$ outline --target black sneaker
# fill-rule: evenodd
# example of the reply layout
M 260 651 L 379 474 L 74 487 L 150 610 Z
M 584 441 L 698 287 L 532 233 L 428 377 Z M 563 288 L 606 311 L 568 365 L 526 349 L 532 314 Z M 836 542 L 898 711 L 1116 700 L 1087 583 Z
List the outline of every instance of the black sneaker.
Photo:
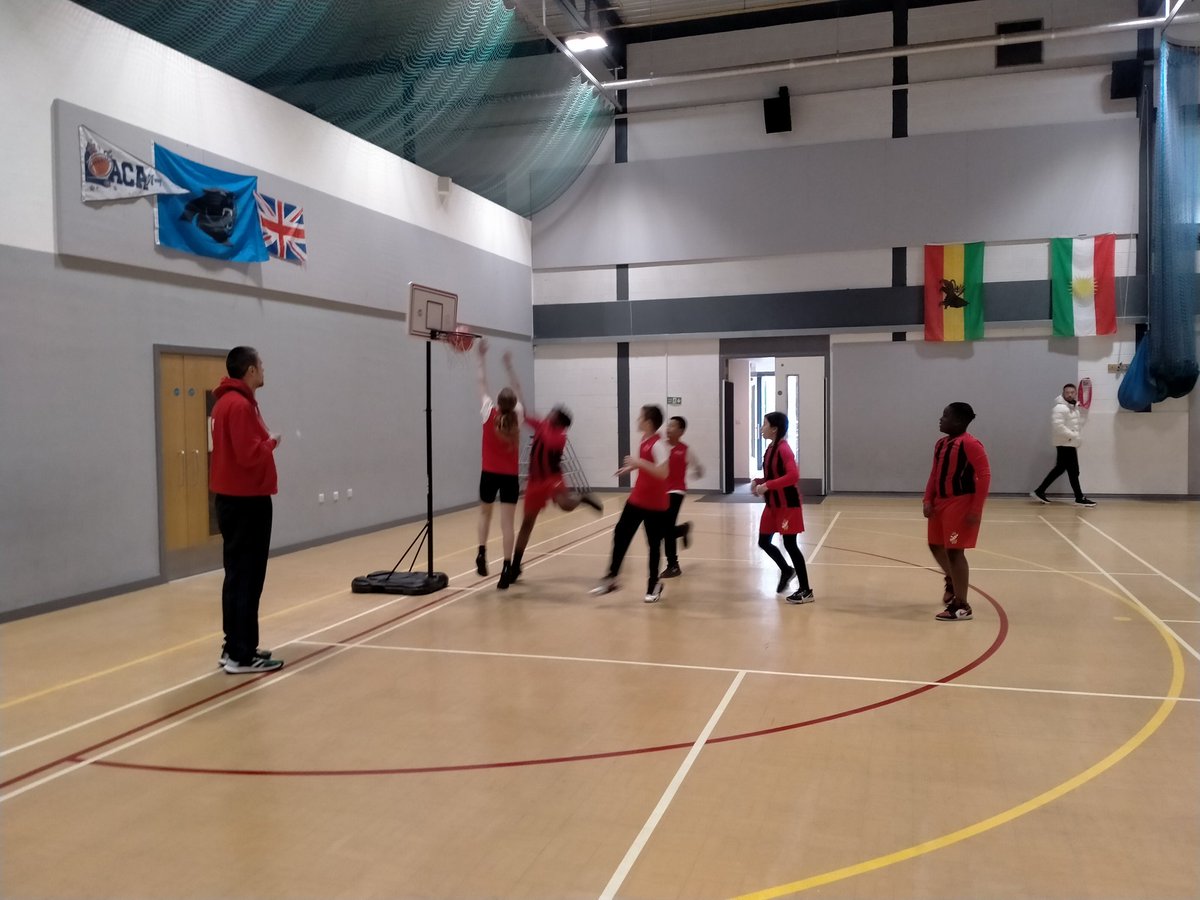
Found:
M 795 605 L 810 603 L 814 602 L 815 596 L 811 588 L 799 589 L 785 598 L 787 603 Z
M 687 550 L 690 546 L 690 532 L 692 528 L 692 522 L 684 522 L 679 529 L 679 534 L 683 547 Z
M 598 500 L 591 491 L 580 496 L 580 502 L 590 507 L 598 513 L 603 513 L 604 509 L 602 502 Z
M 1086 497 L 1082 497 L 1075 500 L 1075 505 L 1078 506 L 1090 508 L 1098 506 L 1096 502 Z
M 261 649 L 255 650 L 255 658 L 260 659 L 271 659 L 272 655 L 271 650 Z M 233 660 L 224 649 L 219 659 L 218 667 L 223 668 Z
M 508 582 L 510 585 L 516 582 L 520 577 L 523 571 L 520 563 L 515 561 L 510 564 L 508 574 Z
M 1051 503 L 1051 502 L 1043 492 L 1036 490 L 1030 493 L 1030 496 L 1042 504 L 1047 505 Z
M 660 579 L 679 577 L 682 573 L 680 568 L 677 564 L 667 565 L 660 575 Z
M 951 604 L 946 607 L 943 611 L 935 615 L 935 619 L 942 621 L 964 621 L 972 619 L 972 610 L 969 605 L 955 599 Z
M 789 584 L 795 574 L 795 570 L 789 566 L 782 570 L 780 578 L 777 585 L 777 594 L 786 593 Z
M 511 582 L 511 565 L 508 561 L 504 562 L 501 575 L 497 584 L 497 588 L 500 590 L 507 590 Z
M 480 549 L 475 560 L 477 572 L 480 576 L 487 576 L 488 572 L 486 558 L 486 550 Z
M 253 661 L 245 664 L 231 660 L 223 666 L 224 671 L 229 674 L 256 674 L 274 671 L 282 668 L 284 664 L 283 660 L 270 658 L 264 659 L 256 656 Z

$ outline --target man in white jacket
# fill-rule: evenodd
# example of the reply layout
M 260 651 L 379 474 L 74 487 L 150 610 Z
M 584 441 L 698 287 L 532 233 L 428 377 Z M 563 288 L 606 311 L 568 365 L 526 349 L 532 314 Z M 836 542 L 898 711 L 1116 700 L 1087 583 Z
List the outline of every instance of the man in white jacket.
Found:
M 1079 468 L 1077 448 L 1081 445 L 1081 431 L 1087 419 L 1087 409 L 1077 405 L 1077 390 L 1075 384 L 1065 384 L 1060 395 L 1056 398 L 1052 413 L 1052 441 L 1056 451 L 1056 464 L 1030 496 L 1044 504 L 1050 503 L 1045 492 L 1055 480 L 1065 472 L 1068 477 L 1075 498 L 1074 502 L 1076 506 L 1093 507 L 1097 504 L 1083 494 L 1079 480 Z

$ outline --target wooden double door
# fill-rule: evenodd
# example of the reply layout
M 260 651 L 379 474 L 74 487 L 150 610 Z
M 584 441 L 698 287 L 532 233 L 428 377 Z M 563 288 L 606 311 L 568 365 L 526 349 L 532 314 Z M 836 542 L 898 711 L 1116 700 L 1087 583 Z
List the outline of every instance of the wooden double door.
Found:
M 162 554 L 163 576 L 173 578 L 219 567 L 221 563 L 221 543 L 213 498 L 209 490 L 209 460 L 211 449 L 211 417 L 214 390 L 226 373 L 224 355 L 164 351 L 158 353 L 159 391 L 160 490 L 162 522 Z

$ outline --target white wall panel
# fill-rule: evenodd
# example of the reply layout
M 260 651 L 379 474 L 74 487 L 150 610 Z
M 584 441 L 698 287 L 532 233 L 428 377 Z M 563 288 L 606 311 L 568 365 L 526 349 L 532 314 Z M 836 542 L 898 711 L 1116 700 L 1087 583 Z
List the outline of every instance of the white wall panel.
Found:
M 616 275 L 612 266 L 582 269 L 548 270 L 532 273 L 532 296 L 534 305 L 592 302 L 607 302 L 616 300 Z
M 535 410 L 543 416 L 554 404 L 566 404 L 574 419 L 568 437 L 590 483 L 595 487 L 608 488 L 616 486 L 612 475 L 618 464 L 616 406 L 616 349 L 614 344 L 582 344 L 578 345 L 536 345 L 534 353 Z
M 909 90 L 909 134 L 913 135 L 1033 125 L 1094 121 L 1109 118 L 1135 118 L 1135 100 L 1109 100 L 1109 66 L 1085 67 L 944 80 L 929 84 L 913 84 Z
M 891 282 L 891 253 L 890 249 L 822 253 L 658 266 L 631 266 L 629 270 L 630 300 L 640 300 L 778 293 L 801 291 L 834 290 L 888 286 Z
M 1049 280 L 1050 276 L 1050 261 L 1049 240 L 1043 241 L 1003 243 L 988 243 L 985 248 L 984 265 L 984 282 Z M 1117 277 L 1132 276 L 1135 271 L 1135 241 L 1130 238 L 1118 238 L 1115 242 L 1114 270 Z M 924 247 L 909 247 L 907 251 L 907 284 L 921 286 L 924 282 Z
M 529 264 L 529 221 L 463 189 L 455 190 L 445 202 L 438 196 L 436 176 L 282 101 L 65 0 L 26 3 L 19 0 L 0 0 L 0 59 L 7 89 L 0 93 L 0 115 L 5 123 L 0 142 L 8 170 L 21 176 L 6 179 L 5 207 L 11 213 L 0 218 L 0 244 L 46 251 L 54 250 L 50 110 L 53 99 L 61 98 L 173 139 L 266 171 L 519 262 Z

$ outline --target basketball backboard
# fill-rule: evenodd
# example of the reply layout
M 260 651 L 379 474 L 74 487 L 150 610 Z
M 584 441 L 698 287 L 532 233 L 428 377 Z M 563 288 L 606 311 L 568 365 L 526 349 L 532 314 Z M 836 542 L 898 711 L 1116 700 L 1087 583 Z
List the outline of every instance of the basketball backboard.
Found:
M 457 309 L 458 295 L 421 285 L 410 283 L 410 306 L 408 316 L 408 328 L 411 336 L 430 339 L 433 332 L 443 333 L 456 331 L 458 323 L 457 318 Z

